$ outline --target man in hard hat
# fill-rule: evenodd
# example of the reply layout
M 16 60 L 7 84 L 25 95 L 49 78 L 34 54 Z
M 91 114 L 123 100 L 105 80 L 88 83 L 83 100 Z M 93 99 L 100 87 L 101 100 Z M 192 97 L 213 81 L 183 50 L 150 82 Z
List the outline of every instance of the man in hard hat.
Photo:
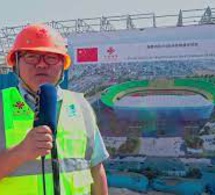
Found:
M 12 67 L 20 81 L 18 86 L 2 90 L 0 94 L 0 195 L 7 195 L 13 194 L 20 195 L 43 195 L 43 180 L 41 174 L 41 163 L 39 157 L 46 156 L 46 163 L 50 162 L 50 154 L 53 141 L 51 129 L 45 125 L 33 128 L 34 115 L 35 95 L 40 85 L 46 83 L 50 83 L 56 86 L 58 99 L 58 118 L 57 137 L 56 139 L 58 151 L 60 171 L 60 195 L 85 195 L 89 194 L 104 195 L 108 195 L 106 176 L 102 162 L 109 157 L 105 147 L 97 126 L 91 106 L 86 101 L 81 94 L 60 89 L 59 85 L 63 77 L 63 71 L 68 69 L 71 63 L 64 41 L 60 34 L 44 24 L 33 24 L 27 26 L 18 34 L 12 47 L 7 56 L 8 65 Z M 47 195 L 53 195 L 53 185 L 52 174 L 46 166 L 45 178 Z

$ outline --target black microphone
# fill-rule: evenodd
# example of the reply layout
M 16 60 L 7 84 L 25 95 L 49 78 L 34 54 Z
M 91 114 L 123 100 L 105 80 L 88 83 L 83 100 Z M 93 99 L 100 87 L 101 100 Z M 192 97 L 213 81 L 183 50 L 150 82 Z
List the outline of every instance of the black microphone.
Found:
M 52 132 L 53 140 L 53 146 L 51 152 L 52 174 L 53 172 L 54 193 L 54 195 L 60 195 L 60 181 L 59 170 L 58 155 L 56 143 L 57 127 L 57 91 L 55 86 L 51 84 L 44 84 L 40 86 L 36 96 L 35 114 L 34 127 L 45 125 L 49 126 Z M 45 157 L 42 157 L 42 163 L 43 183 L 44 195 L 46 195 L 45 173 Z
M 56 138 L 57 126 L 57 93 L 56 88 L 54 85 L 50 84 L 44 84 L 40 86 L 38 91 L 37 92 L 36 99 L 35 114 L 34 127 L 40 126 L 41 125 L 45 125 L 49 126 L 52 132 L 54 138 Z

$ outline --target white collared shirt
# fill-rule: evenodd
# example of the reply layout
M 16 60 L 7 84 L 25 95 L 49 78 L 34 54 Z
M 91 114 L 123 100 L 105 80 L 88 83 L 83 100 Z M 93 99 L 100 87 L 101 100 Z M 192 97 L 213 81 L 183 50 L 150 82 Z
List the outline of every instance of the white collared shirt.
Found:
M 22 96 L 25 100 L 28 105 L 29 105 L 32 110 L 36 109 L 35 108 L 35 97 L 24 88 L 21 83 L 19 83 L 18 88 Z M 60 86 L 58 86 L 60 85 L 56 86 L 57 92 L 57 101 L 59 101 L 63 99 L 63 92 Z

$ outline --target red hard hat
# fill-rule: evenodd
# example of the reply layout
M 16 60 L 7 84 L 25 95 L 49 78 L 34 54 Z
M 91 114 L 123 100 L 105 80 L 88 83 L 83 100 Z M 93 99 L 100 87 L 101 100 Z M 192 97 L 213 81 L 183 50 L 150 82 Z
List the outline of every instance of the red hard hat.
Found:
M 67 52 L 66 44 L 64 39 L 63 38 L 60 34 L 50 27 L 44 24 L 31 24 L 33 25 L 29 25 L 22 29 L 22 30 L 17 36 L 11 49 L 8 53 L 7 58 L 7 62 L 9 66 L 14 66 L 15 64 L 15 53 L 18 51 L 36 51 L 47 52 L 56 53 L 61 55 L 64 56 L 64 70 L 68 69 L 71 64 L 71 59 Z

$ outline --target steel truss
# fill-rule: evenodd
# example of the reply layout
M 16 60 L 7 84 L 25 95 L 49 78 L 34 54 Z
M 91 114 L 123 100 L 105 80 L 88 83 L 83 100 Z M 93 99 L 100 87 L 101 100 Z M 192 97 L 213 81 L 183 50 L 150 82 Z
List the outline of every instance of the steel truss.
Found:
M 180 27 L 181 26 L 194 25 L 215 24 L 215 8 L 208 7 L 205 9 L 179 10 L 179 14 L 163 15 L 157 15 L 154 13 L 126 15 L 115 16 L 90 18 L 71 20 L 53 21 L 47 22 L 47 24 L 58 30 L 64 37 L 68 37 L 71 34 L 78 33 L 97 32 L 106 31 L 125 30 L 138 29 L 142 30 L 146 28 L 153 27 L 153 28 L 160 27 L 176 26 Z M 5 64 L 4 58 L 12 44 L 17 34 L 25 25 L 20 26 L 6 27 L 0 29 L 0 67 L 5 68 L 6 62 Z

